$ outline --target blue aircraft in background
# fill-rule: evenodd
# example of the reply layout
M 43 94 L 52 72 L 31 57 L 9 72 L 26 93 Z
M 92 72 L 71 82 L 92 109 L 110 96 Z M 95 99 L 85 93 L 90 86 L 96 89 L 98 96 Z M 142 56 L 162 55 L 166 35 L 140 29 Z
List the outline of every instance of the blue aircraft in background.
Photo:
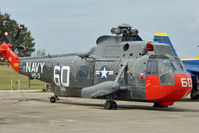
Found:
M 191 95 L 191 99 L 195 99 L 194 100 L 199 98 L 199 88 L 198 90 L 199 81 L 198 83 L 199 77 L 199 56 L 196 57 L 198 58 L 185 59 L 181 59 L 188 72 L 189 72 L 192 78 L 192 84 L 193 86 L 192 91 L 190 97 Z M 179 57 L 178 56 L 169 38 L 167 33 L 155 33 L 154 36 L 154 42 L 165 43 L 170 45 L 175 55 L 175 56 Z

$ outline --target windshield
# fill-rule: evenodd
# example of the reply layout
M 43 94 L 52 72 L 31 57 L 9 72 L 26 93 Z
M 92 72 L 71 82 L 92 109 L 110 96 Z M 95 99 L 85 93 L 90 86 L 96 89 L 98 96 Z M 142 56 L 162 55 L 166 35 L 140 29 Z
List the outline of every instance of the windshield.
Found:
M 176 69 L 173 63 L 174 62 L 169 61 L 171 60 L 159 59 L 158 62 L 158 69 L 159 67 L 158 71 L 160 75 L 161 74 L 163 73 L 172 71 L 172 72 L 176 71 Z
M 161 86 L 162 85 L 173 85 L 175 84 L 173 74 L 174 71 L 176 71 L 176 69 L 174 65 L 170 60 L 164 59 L 158 59 L 158 72 Z
M 163 59 L 149 59 L 148 63 L 147 68 L 146 74 L 148 75 L 152 75 L 156 76 L 161 74 L 165 72 L 169 72 L 170 71 L 174 73 L 179 73 L 186 72 L 186 70 L 180 60 L 176 59 L 177 60 Z
M 180 60 L 179 59 L 175 59 L 177 60 L 172 61 L 175 66 L 179 72 L 180 71 L 187 72 L 184 66 Z
M 154 59 L 149 59 L 147 66 L 146 75 L 157 76 L 159 76 L 161 86 L 162 85 L 174 85 L 175 83 L 173 74 L 185 72 L 187 70 L 185 70 L 183 65 L 182 64 L 178 59 L 174 60 L 170 60 L 169 58 L 152 58 Z

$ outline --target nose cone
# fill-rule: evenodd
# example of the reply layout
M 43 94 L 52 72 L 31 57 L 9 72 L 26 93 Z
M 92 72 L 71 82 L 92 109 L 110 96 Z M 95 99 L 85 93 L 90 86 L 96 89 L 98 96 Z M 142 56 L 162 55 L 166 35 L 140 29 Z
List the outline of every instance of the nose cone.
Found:
M 150 77 L 151 79 L 147 81 L 147 79 L 146 77 L 146 100 L 155 101 L 153 102 L 158 102 L 160 105 L 165 106 L 171 105 L 176 101 L 177 101 L 186 96 L 191 92 L 192 88 L 192 82 L 191 78 L 189 74 L 174 74 L 175 85 L 160 85 L 159 78 L 158 76 L 154 77 Z M 149 82 L 148 84 L 147 82 L 151 81 L 154 84 L 150 86 L 148 86 Z
M 192 80 L 190 75 L 188 74 L 176 74 L 174 75 L 175 81 L 175 91 L 172 93 L 174 93 L 173 96 L 174 98 L 172 99 L 176 101 L 182 98 L 187 96 L 191 91 L 192 89 Z

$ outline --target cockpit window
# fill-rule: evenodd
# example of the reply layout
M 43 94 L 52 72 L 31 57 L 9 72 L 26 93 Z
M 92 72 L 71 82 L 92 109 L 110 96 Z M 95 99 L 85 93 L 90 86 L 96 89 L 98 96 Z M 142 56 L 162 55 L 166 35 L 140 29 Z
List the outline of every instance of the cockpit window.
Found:
M 174 65 L 171 61 L 167 60 L 161 60 L 157 61 L 159 62 L 158 66 L 159 64 L 158 68 L 160 68 L 158 70 L 159 74 L 171 71 L 176 71 L 176 69 Z
M 170 72 L 171 71 L 173 73 L 177 73 L 186 72 L 186 70 L 183 65 L 179 59 L 173 60 L 171 60 L 167 58 L 159 58 L 155 57 L 157 58 L 151 59 L 153 58 L 149 59 L 146 72 L 147 75 L 155 75 L 153 76 L 159 75 L 166 72 Z
M 149 58 L 148 64 L 147 66 L 146 75 L 159 76 L 161 86 L 162 85 L 175 85 L 174 74 L 179 73 L 186 72 L 186 70 L 183 65 L 181 61 L 177 58 L 171 59 L 168 57 L 164 55 L 151 55 Z
M 175 84 L 173 74 L 174 71 L 176 71 L 176 69 L 173 64 L 170 60 L 158 60 L 158 70 L 160 82 L 161 85 L 173 85 Z
M 186 70 L 180 60 L 176 60 L 172 62 L 174 63 L 174 64 L 178 70 L 178 71 L 182 71 L 185 72 Z
M 172 62 L 168 59 L 150 59 L 148 62 L 147 68 L 146 75 L 159 76 L 161 86 L 162 85 L 174 85 L 175 83 L 173 75 L 175 70 L 176 72 L 176 68 Z
M 157 76 L 158 74 L 158 65 L 157 60 L 149 60 L 146 73 L 148 75 L 152 75 Z

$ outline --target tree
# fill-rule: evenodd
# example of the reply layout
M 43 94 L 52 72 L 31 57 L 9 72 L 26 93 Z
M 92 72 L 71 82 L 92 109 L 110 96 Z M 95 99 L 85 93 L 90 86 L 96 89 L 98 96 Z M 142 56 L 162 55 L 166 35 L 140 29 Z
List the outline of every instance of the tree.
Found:
M 26 28 L 24 24 L 20 34 L 19 39 L 13 44 L 11 45 L 18 46 L 25 46 L 26 48 L 26 50 L 16 49 L 14 50 L 18 56 L 23 57 L 31 56 L 32 52 L 36 51 L 35 50 L 34 47 L 35 43 L 34 42 L 34 38 L 31 37 L 31 33 L 32 32 L 28 31 L 27 26 Z M 17 33 L 19 25 L 16 21 L 11 19 L 9 14 L 5 13 L 6 14 L 2 14 L 0 11 L 0 44 L 4 43 L 2 42 L 7 42 L 8 44 L 8 41 L 5 36 L 4 33 L 4 32 L 8 32 L 9 35 L 11 39 L 11 42 L 13 42 Z

